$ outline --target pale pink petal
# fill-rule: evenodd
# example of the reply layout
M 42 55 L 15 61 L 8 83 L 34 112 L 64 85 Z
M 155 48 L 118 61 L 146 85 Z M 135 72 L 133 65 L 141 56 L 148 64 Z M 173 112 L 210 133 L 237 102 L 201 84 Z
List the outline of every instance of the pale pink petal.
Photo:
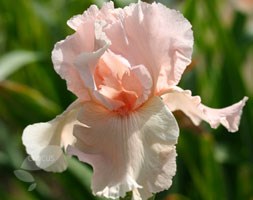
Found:
M 93 84 L 94 82 L 93 90 L 93 94 L 100 103 L 110 110 L 116 110 L 120 109 L 125 111 L 128 110 L 133 110 L 138 107 L 148 99 L 151 93 L 152 89 L 152 79 L 147 69 L 142 65 L 131 67 L 127 60 L 121 56 L 115 54 L 108 49 L 101 57 L 95 68 L 94 73 L 94 78 L 87 77 L 86 80 L 90 79 Z M 91 73 L 82 73 L 87 74 L 91 76 Z
M 57 43 L 52 53 L 52 58 L 56 72 L 64 79 L 67 80 L 68 89 L 77 95 L 81 99 L 84 101 L 92 98 L 89 90 L 94 90 L 95 88 L 93 77 L 94 71 L 97 63 L 99 59 L 107 49 L 110 43 L 105 34 L 102 30 L 105 25 L 103 21 L 98 21 L 94 22 L 91 20 L 86 20 L 82 26 L 79 26 L 76 33 L 68 37 L 64 40 Z
M 67 23 L 73 30 L 77 30 L 80 26 L 83 26 L 84 22 L 88 20 L 92 20 L 93 21 L 98 20 L 102 20 L 106 21 L 106 23 L 110 24 L 117 20 L 118 20 L 118 14 L 120 13 L 122 9 L 118 8 L 119 9 L 114 9 L 114 5 L 113 2 L 106 2 L 99 11 L 96 5 L 92 5 L 82 14 L 77 15 L 68 20 Z
M 156 92 L 159 93 L 163 90 L 167 89 L 168 85 L 176 85 L 179 81 L 183 72 L 188 64 L 191 62 L 191 58 L 193 42 L 193 36 L 190 23 L 178 12 L 167 8 L 161 4 L 154 3 L 152 4 L 148 4 L 140 1 L 138 4 L 133 4 L 128 7 L 124 8 L 124 15 L 120 17 L 120 20 L 116 21 L 108 27 L 105 27 L 104 31 L 106 32 L 107 36 L 112 43 L 110 50 L 125 57 L 130 62 L 131 66 L 142 64 L 148 69 L 153 79 Z
M 120 80 L 124 74 L 129 72 L 129 71 L 131 67 L 129 63 L 125 58 L 120 55 L 117 55 L 109 50 L 108 51 L 107 53 L 106 51 L 102 58 L 103 61 L 110 70 L 114 77 L 118 77 Z
M 63 154 L 62 148 L 66 148 L 67 146 L 72 144 L 75 140 L 73 133 L 73 128 L 74 124 L 78 124 L 77 117 L 77 113 L 81 103 L 75 102 L 69 106 L 69 107 L 65 112 L 57 117 L 51 121 L 43 123 L 38 123 L 27 126 L 24 131 L 22 137 L 23 144 L 25 145 L 27 153 L 32 157 L 38 167 L 42 169 L 47 171 L 60 172 L 66 170 L 67 164 Z
M 74 30 L 77 31 L 78 28 L 82 25 L 82 26 L 85 25 L 85 22 L 88 21 L 88 20 L 93 22 L 94 19 L 99 12 L 99 10 L 97 6 L 96 5 L 92 5 L 82 14 L 76 15 L 72 17 L 72 18 L 67 21 L 68 26 Z
M 73 146 L 69 146 L 68 152 L 73 155 L 77 155 L 79 159 L 92 165 L 94 172 L 92 183 L 92 187 L 93 193 L 97 195 L 115 199 L 123 196 L 129 191 L 133 191 L 135 199 L 146 199 L 154 193 L 170 188 L 172 178 L 175 174 L 176 168 L 176 159 L 175 145 L 177 142 L 179 131 L 177 123 L 173 115 L 162 102 L 159 97 L 153 97 L 136 111 L 125 116 L 119 115 L 91 102 L 86 102 L 83 106 L 78 118 L 87 127 L 81 126 L 75 126 L 74 131 L 77 141 Z
M 103 85 L 99 91 L 94 91 L 93 94 L 95 97 L 103 106 L 111 111 L 116 110 L 125 105 L 122 101 L 112 98 L 118 96 L 120 92 L 110 87 L 104 86 Z
M 88 52 L 92 53 L 95 47 L 94 46 L 95 35 L 94 24 L 90 22 L 86 22 L 85 27 L 80 27 L 79 31 L 68 37 L 66 39 L 61 41 L 56 44 L 52 53 L 52 60 L 56 71 L 61 77 L 67 81 L 67 85 L 69 90 L 71 91 L 83 100 L 89 100 L 90 98 L 89 94 L 84 82 L 81 77 L 79 72 L 75 66 L 75 61 L 78 55 L 79 55 L 83 52 Z
M 230 106 L 225 108 L 219 109 L 210 108 L 202 104 L 201 105 L 201 100 L 199 96 L 192 96 L 191 91 L 182 89 L 178 87 L 176 87 L 166 94 L 162 96 L 163 99 L 171 111 L 180 110 L 184 112 L 191 119 L 195 125 L 199 125 L 202 120 L 204 120 L 209 123 L 212 128 L 217 128 L 221 124 L 229 130 L 227 131 L 234 132 L 238 131 L 238 127 L 239 125 L 243 107 L 244 107 L 248 97 L 244 97 L 241 101 Z
M 132 91 L 133 91 L 137 94 L 138 98 L 136 102 L 135 103 L 134 109 L 137 108 L 147 100 L 148 100 L 149 97 L 151 93 L 153 84 L 151 76 L 146 68 L 142 65 L 138 65 L 131 68 L 129 74 L 125 74 L 122 80 L 122 86 L 123 86 L 125 90 Z

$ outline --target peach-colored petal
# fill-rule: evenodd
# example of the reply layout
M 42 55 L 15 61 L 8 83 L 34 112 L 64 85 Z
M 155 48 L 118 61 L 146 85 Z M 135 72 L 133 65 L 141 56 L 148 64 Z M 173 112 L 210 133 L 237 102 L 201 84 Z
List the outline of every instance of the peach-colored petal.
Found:
M 74 30 L 77 31 L 78 28 L 82 25 L 82 26 L 86 24 L 84 23 L 87 21 L 91 21 L 93 22 L 96 16 L 99 12 L 99 10 L 97 6 L 96 5 L 92 5 L 82 14 L 76 15 L 72 17 L 72 18 L 67 21 L 68 26 Z
M 120 55 L 117 55 L 109 50 L 108 51 L 107 53 L 106 51 L 102 58 L 103 61 L 110 70 L 114 77 L 119 77 L 117 78 L 122 79 L 122 77 L 125 73 L 129 72 L 129 71 L 131 67 L 129 63 L 125 58 Z
M 25 145 L 27 153 L 31 155 L 32 158 L 35 162 L 38 167 L 46 171 L 60 172 L 66 170 L 67 164 L 63 154 L 62 147 L 66 148 L 69 145 L 73 143 L 75 139 L 72 133 L 74 124 L 78 124 L 77 117 L 78 110 L 80 107 L 80 102 L 73 102 L 65 112 L 57 117 L 51 121 L 43 123 L 38 123 L 27 126 L 24 131 L 22 137 L 23 144 Z
M 221 124 L 226 127 L 228 131 L 233 132 L 239 131 L 237 130 L 239 125 L 243 107 L 244 107 L 248 97 L 244 97 L 241 101 L 230 106 L 225 108 L 219 109 L 210 108 L 202 104 L 201 105 L 201 100 L 199 96 L 192 96 L 191 91 L 182 89 L 178 87 L 176 87 L 166 94 L 162 96 L 163 100 L 167 105 L 171 111 L 180 110 L 184 112 L 191 119 L 195 125 L 199 125 L 202 120 L 204 120 L 209 123 L 212 128 L 217 128 Z
M 138 98 L 133 107 L 134 109 L 138 107 L 146 101 L 149 97 L 150 96 L 153 84 L 151 76 L 146 68 L 142 65 L 138 65 L 131 68 L 129 74 L 125 74 L 122 80 L 122 85 L 126 91 L 133 91 L 137 94 Z
M 97 46 L 97 50 L 92 52 L 83 52 L 76 56 L 76 58 L 74 62 L 75 66 L 81 77 L 86 87 L 90 89 L 91 91 L 96 90 L 96 86 L 94 78 L 94 74 L 95 72 L 96 66 L 100 58 L 105 52 L 107 49 L 110 43 L 107 39 L 102 31 L 100 26 L 102 26 L 101 24 L 97 23 L 96 24 L 96 40 L 97 44 L 94 46 Z
M 52 58 L 56 72 L 64 79 L 67 80 L 67 83 L 69 90 L 76 94 L 80 98 L 84 101 L 86 100 L 90 100 L 91 95 L 89 90 L 94 90 L 95 88 L 93 77 L 94 71 L 97 63 L 99 59 L 103 54 L 110 44 L 110 43 L 102 29 L 105 25 L 103 21 L 87 20 L 83 22 L 82 26 L 79 26 L 76 33 L 68 37 L 64 40 L 57 43 L 52 53 Z
M 117 111 L 117 110 L 124 113 L 137 108 L 148 99 L 151 93 L 152 87 L 152 79 L 147 69 L 142 65 L 134 66 L 132 67 L 125 58 L 120 55 L 115 54 L 108 49 L 100 58 L 95 68 L 94 73 L 94 79 L 87 77 L 86 80 L 90 79 L 94 84 L 93 90 L 93 94 L 100 103 L 104 106 L 110 110 Z M 90 73 L 82 73 L 85 74 L 92 74 Z
M 121 11 L 122 13 L 122 8 L 114 9 L 114 5 L 113 2 L 106 2 L 99 11 L 96 5 L 92 5 L 82 14 L 77 15 L 68 20 L 67 23 L 73 30 L 77 30 L 80 26 L 83 26 L 83 23 L 88 20 L 92 20 L 93 21 L 98 20 L 102 20 L 106 21 L 107 24 L 110 24 L 117 20 L 118 20 L 118 16 Z
M 93 194 L 115 199 L 124 196 L 126 192 L 133 191 L 136 199 L 146 199 L 154 193 L 161 191 L 170 187 L 172 178 L 175 174 L 176 169 L 175 156 L 176 158 L 175 145 L 178 137 L 179 131 L 177 123 L 173 115 L 162 102 L 159 97 L 154 97 L 136 111 L 124 116 L 109 111 L 98 105 L 91 102 L 84 103 L 78 118 L 87 127 L 79 126 L 75 126 L 74 131 L 77 141 L 74 145 L 68 148 L 68 152 L 73 155 L 77 155 L 79 159 L 92 165 L 94 170 L 92 185 Z
M 102 86 L 100 90 L 98 91 L 94 91 L 93 94 L 98 101 L 105 107 L 111 111 L 116 110 L 117 110 L 121 107 L 125 105 L 120 99 L 118 99 L 114 98 L 118 96 L 120 92 L 116 90 L 113 88 L 105 86 Z
M 176 85 L 179 81 L 183 72 L 188 64 L 191 62 L 191 58 L 193 42 L 193 36 L 190 23 L 178 12 L 167 8 L 161 4 L 154 3 L 152 4 L 148 4 L 140 1 L 138 4 L 133 4 L 128 7 L 124 8 L 124 16 L 121 16 L 120 19 L 104 29 L 109 39 L 112 43 L 110 50 L 125 57 L 130 62 L 131 66 L 142 64 L 147 68 L 152 77 L 156 92 L 158 93 L 163 90 L 168 88 L 169 85 Z
M 151 93 L 149 87 L 143 90 L 143 85 L 137 82 L 140 82 L 139 77 L 125 75 L 125 73 L 132 73 L 130 69 L 136 66 L 142 66 L 142 71 L 147 70 L 146 74 L 150 74 L 152 79 L 148 85 L 152 82 L 153 86 L 153 91 L 158 95 L 169 87 L 178 83 L 185 68 L 190 61 L 193 41 L 191 27 L 188 21 L 184 19 L 182 15 L 175 11 L 171 10 L 160 4 L 149 4 L 141 2 L 132 5 L 124 9 L 113 9 L 113 2 L 105 4 L 99 11 L 95 5 L 91 7 L 83 14 L 73 18 L 67 23 L 77 32 L 64 41 L 60 42 L 56 45 L 52 55 L 56 71 L 65 79 L 67 80 L 68 88 L 84 101 L 91 99 L 109 108 L 114 108 L 118 106 L 117 100 L 111 101 L 109 96 L 104 97 L 99 90 L 102 81 L 107 81 L 103 90 L 109 87 L 108 83 L 117 83 L 111 78 L 106 77 L 99 72 L 100 76 L 94 77 L 97 65 L 101 59 L 110 71 L 114 73 L 116 68 L 117 74 L 112 75 L 121 81 L 126 79 L 136 82 L 135 86 L 135 91 L 138 101 L 135 107 L 137 107 L 145 101 Z M 122 85 L 123 88 L 132 87 L 130 83 Z M 123 91 L 120 96 L 127 94 L 129 92 Z M 113 43 L 109 48 L 110 41 Z M 105 93 L 109 94 L 109 90 Z M 140 94 L 142 90 L 143 94 Z
M 86 22 L 85 27 L 80 27 L 79 32 L 77 32 L 63 40 L 57 43 L 56 44 L 52 53 L 52 60 L 56 71 L 61 77 L 67 81 L 67 85 L 69 90 L 71 91 L 83 100 L 89 100 L 90 98 L 89 94 L 84 82 L 81 77 L 79 72 L 75 66 L 75 61 L 78 55 L 79 55 L 83 52 L 92 52 L 94 49 L 94 43 L 95 37 L 94 28 L 94 24 L 90 22 Z

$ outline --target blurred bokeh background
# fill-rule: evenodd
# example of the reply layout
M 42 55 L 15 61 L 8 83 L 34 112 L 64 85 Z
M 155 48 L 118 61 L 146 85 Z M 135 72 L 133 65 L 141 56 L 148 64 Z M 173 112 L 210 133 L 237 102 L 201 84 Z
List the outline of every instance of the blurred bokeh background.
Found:
M 175 113 L 181 127 L 181 131 L 178 145 L 177 170 L 173 185 L 169 190 L 156 195 L 156 200 L 185 200 L 189 199 L 218 200 L 253 200 L 253 70 L 253 0 L 161 0 L 162 3 L 171 8 L 181 11 L 193 26 L 195 41 L 192 63 L 187 69 L 180 84 L 183 88 L 192 90 L 193 94 L 198 94 L 202 97 L 203 103 L 212 107 L 224 107 L 234 103 L 246 96 L 250 97 L 244 110 L 239 131 L 235 133 L 229 133 L 222 127 L 214 130 L 204 123 L 197 128 L 180 112 Z M 68 170 L 61 174 L 32 171 L 18 178 L 13 172 L 20 169 L 23 161 L 27 156 L 21 141 L 22 131 L 27 124 L 50 120 L 63 111 L 75 98 L 66 88 L 66 83 L 54 72 L 51 60 L 51 52 L 55 43 L 73 32 L 66 24 L 67 20 L 74 15 L 81 13 L 92 4 L 102 5 L 103 0 L 0 0 L 0 178 L 0 200 L 35 200 L 39 199 L 84 200 L 102 199 L 91 196 L 90 185 L 91 169 L 75 159 L 69 159 L 70 165 Z M 121 7 L 135 1 L 115 0 L 115 6 Z

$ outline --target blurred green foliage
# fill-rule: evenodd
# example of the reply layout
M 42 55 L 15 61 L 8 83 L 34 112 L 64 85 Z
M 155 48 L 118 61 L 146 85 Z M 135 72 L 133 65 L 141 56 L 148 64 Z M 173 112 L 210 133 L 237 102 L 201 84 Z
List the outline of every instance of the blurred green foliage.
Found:
M 253 199 L 253 131 L 252 85 L 252 80 L 247 82 L 245 74 L 246 67 L 253 68 L 253 62 L 247 61 L 253 48 L 253 36 L 246 28 L 249 16 L 235 11 L 228 0 L 194 0 L 180 1 L 166 0 L 162 1 L 169 7 L 173 7 L 181 11 L 192 24 L 195 38 L 193 61 L 186 71 L 180 84 L 183 88 L 191 89 L 194 94 L 199 94 L 202 98 L 204 103 L 213 107 L 223 107 L 239 101 L 245 95 L 250 97 L 243 114 L 240 129 L 237 133 L 228 133 L 222 126 L 213 131 L 205 122 L 199 127 L 194 127 L 188 119 L 181 113 L 175 113 L 182 128 L 179 139 L 177 160 L 178 168 L 173 185 L 169 190 L 156 195 L 156 200 L 179 200 L 196 199 L 211 200 L 236 199 L 240 200 Z M 71 93 L 67 91 L 65 82 L 54 72 L 50 56 L 54 44 L 73 32 L 65 23 L 73 15 L 81 13 L 92 3 L 100 4 L 104 1 L 80 0 L 0 0 L 0 174 L 1 178 L 0 189 L 0 200 L 18 200 L 55 199 L 67 200 L 72 199 L 85 199 L 89 200 L 100 199 L 91 195 L 90 186 L 91 168 L 73 159 L 69 159 L 70 165 L 67 171 L 61 174 L 48 173 L 41 171 L 31 172 L 37 183 L 37 189 L 27 192 L 29 184 L 21 181 L 16 178 L 13 172 L 19 169 L 23 161 L 27 156 L 21 141 L 22 131 L 26 125 L 37 122 L 48 121 L 64 110 L 75 98 Z M 132 1 L 119 0 L 114 2 L 116 6 L 123 6 Z M 248 69 L 248 73 L 253 73 L 253 69 Z M 249 75 L 253 79 L 253 74 Z

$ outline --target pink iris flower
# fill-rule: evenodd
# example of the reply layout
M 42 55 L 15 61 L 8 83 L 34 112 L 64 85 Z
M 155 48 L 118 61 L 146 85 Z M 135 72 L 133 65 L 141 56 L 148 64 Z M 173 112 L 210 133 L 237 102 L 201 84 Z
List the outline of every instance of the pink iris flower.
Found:
M 179 134 L 178 125 L 172 111 L 181 110 L 198 126 L 202 120 L 207 122 L 215 129 L 220 123 L 231 132 L 237 131 L 240 119 L 247 97 L 232 106 L 221 109 L 213 109 L 202 104 L 199 96 L 193 96 L 189 90 L 184 90 L 177 86 L 186 67 L 190 64 L 193 45 L 193 34 L 190 23 L 177 11 L 169 9 L 161 4 L 157 3 L 150 4 L 138 1 L 138 3 L 122 8 L 115 9 L 112 2 L 107 3 L 99 10 L 94 4 L 82 14 L 73 17 L 66 23 L 76 32 L 55 45 L 52 56 L 55 71 L 67 82 L 68 89 L 77 96 L 77 100 L 68 107 L 65 112 L 49 122 L 30 125 L 25 129 L 22 138 L 27 151 L 39 167 L 47 171 L 59 172 L 66 169 L 67 163 L 62 153 L 77 156 L 81 162 L 89 163 L 93 167 L 92 190 L 95 195 L 114 199 L 125 196 L 126 192 L 132 191 L 134 200 L 147 199 L 153 194 L 169 188 L 172 183 L 172 178 L 176 172 L 176 145 Z M 50 155 L 56 158 L 51 163 L 45 162 L 42 158 Z M 46 148 L 52 146 L 56 148 Z

